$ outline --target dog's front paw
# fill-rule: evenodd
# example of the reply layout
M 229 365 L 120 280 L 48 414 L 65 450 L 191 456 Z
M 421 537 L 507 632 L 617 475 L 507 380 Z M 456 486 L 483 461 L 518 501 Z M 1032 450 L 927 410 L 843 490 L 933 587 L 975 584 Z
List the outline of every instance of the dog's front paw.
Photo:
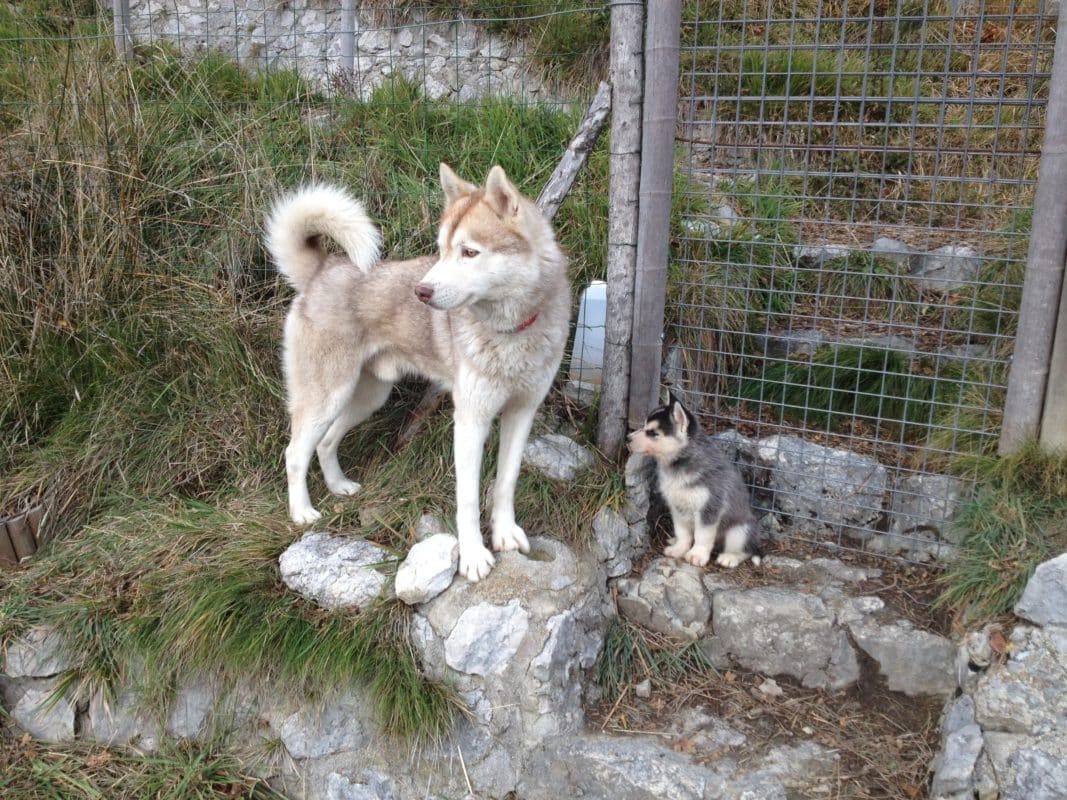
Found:
M 459 563 L 459 573 L 472 582 L 477 582 L 488 575 L 495 563 L 495 559 L 490 551 L 482 543 L 468 548 L 461 547 Z
M 339 496 L 353 496 L 361 490 L 362 486 L 360 483 L 346 479 L 327 486 L 332 494 Z
M 694 546 L 685 553 L 685 560 L 689 563 L 699 567 L 703 567 L 709 562 L 711 553 L 707 547 Z
M 684 542 L 676 541 L 674 543 L 664 549 L 664 555 L 676 559 L 682 558 L 688 552 L 688 545 Z
M 742 553 L 723 552 L 718 555 L 715 562 L 720 566 L 732 569 L 744 562 L 748 558 L 748 554 Z
M 517 550 L 525 554 L 530 552 L 530 545 L 523 529 L 514 523 L 508 525 L 494 526 L 492 537 L 493 550 L 500 552 Z
M 302 526 L 307 526 L 313 524 L 321 518 L 323 515 L 310 505 L 303 508 L 295 509 L 290 509 L 290 517 L 295 524 Z

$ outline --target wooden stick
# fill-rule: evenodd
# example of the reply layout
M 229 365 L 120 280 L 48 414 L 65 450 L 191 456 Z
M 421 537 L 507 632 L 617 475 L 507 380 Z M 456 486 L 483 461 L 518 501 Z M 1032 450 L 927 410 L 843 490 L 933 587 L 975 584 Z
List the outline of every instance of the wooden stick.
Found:
M 601 82 L 595 95 L 581 122 L 575 135 L 556 168 L 543 188 L 537 200 L 537 204 L 548 219 L 552 220 L 567 196 L 578 173 L 584 165 L 606 122 L 611 109 L 611 88 L 606 82 Z

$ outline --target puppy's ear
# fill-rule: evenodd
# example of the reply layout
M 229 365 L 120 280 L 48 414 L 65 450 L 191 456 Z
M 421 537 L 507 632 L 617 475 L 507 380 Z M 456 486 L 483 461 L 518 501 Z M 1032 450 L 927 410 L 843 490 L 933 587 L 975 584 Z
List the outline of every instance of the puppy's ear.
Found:
M 518 215 L 520 207 L 520 194 L 518 190 L 510 181 L 501 167 L 497 165 L 490 170 L 486 184 L 486 198 L 493 210 L 503 219 L 511 219 Z
M 670 408 L 671 417 L 676 430 L 680 433 L 689 433 L 690 421 L 689 414 L 673 394 L 669 395 L 671 399 Z
M 477 187 L 460 178 L 447 164 L 441 163 L 439 167 L 440 182 L 447 202 L 451 202 L 461 197 L 476 191 Z

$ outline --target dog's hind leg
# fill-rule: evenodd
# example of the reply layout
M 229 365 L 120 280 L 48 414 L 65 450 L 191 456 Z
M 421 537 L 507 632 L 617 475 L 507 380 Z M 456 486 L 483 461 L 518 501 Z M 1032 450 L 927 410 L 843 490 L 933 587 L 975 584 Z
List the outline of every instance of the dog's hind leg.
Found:
M 350 385 L 314 402 L 291 401 L 291 437 L 285 452 L 290 517 L 296 524 L 309 525 L 322 516 L 312 505 L 307 487 L 307 474 L 312 454 L 331 426 L 341 413 L 354 388 Z
M 316 451 L 326 484 L 330 492 L 336 495 L 349 496 L 356 494 L 362 486 L 358 482 L 349 480 L 340 468 L 337 455 L 339 445 L 345 434 L 353 427 L 368 418 L 385 403 L 394 385 L 390 382 L 384 382 L 364 370 L 357 383 L 354 392 L 318 444 Z
M 514 513 L 514 493 L 521 466 L 523 452 L 535 417 L 536 406 L 505 409 L 501 416 L 498 464 L 494 491 L 492 517 L 492 546 L 495 551 L 518 550 L 523 553 L 529 553 L 529 543 L 524 530 L 516 524 Z

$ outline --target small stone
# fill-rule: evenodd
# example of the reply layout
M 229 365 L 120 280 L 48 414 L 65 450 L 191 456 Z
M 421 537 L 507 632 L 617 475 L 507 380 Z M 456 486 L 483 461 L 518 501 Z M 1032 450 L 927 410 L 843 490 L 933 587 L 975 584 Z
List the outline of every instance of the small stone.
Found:
M 769 697 L 776 698 L 784 695 L 784 691 L 773 678 L 764 678 L 758 687 L 757 686 L 759 692 Z
M 634 686 L 634 692 L 637 698 L 646 699 L 651 698 L 652 687 L 650 679 L 647 678 Z
M 593 465 L 595 459 L 593 453 L 568 437 L 558 434 L 546 434 L 529 441 L 523 453 L 523 461 L 553 480 L 560 481 L 571 481 L 578 472 Z
M 387 578 L 372 566 L 394 559 L 387 551 L 363 539 L 348 537 L 333 537 L 323 533 L 308 532 L 280 555 L 279 564 L 282 580 L 291 589 L 311 599 L 326 609 L 353 608 L 365 608 L 379 595 L 385 584 Z
M 450 534 L 434 534 L 412 546 L 404 560 L 399 567 L 395 579 L 395 593 L 398 598 L 409 605 L 413 605 L 426 602 L 444 591 L 452 583 L 458 564 L 458 539 Z

